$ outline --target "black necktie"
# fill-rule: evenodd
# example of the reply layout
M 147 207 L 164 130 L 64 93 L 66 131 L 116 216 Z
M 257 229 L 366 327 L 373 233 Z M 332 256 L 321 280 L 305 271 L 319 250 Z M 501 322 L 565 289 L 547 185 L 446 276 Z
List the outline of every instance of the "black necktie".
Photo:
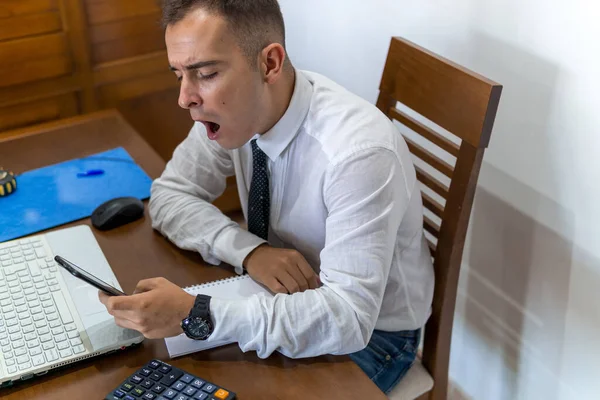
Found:
M 270 212 L 270 200 L 269 181 L 267 167 L 267 155 L 256 145 L 256 138 L 251 143 L 253 158 L 253 171 L 248 203 L 248 230 L 252 233 L 268 241 L 269 218 Z

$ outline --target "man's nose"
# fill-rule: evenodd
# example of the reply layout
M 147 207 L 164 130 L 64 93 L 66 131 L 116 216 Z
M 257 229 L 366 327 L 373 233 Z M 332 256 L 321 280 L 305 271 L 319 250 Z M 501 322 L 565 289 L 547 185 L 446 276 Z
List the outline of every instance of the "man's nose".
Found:
M 192 85 L 190 85 L 184 77 L 181 83 L 179 101 L 178 99 L 179 106 L 185 109 L 189 109 L 201 105 L 202 101 L 198 93 L 194 89 Z

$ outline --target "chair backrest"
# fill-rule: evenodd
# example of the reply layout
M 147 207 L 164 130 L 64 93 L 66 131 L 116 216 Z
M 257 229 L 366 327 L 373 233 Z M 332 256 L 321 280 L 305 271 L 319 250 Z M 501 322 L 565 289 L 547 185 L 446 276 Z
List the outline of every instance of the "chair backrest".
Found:
M 434 388 L 429 395 L 429 399 L 446 399 L 451 338 L 459 274 L 466 234 L 479 172 L 485 150 L 489 142 L 502 90 L 502 86 L 404 39 L 396 37 L 392 39 L 381 82 L 377 107 L 389 117 L 403 125 L 411 135 L 403 134 L 414 158 L 417 177 L 421 184 L 424 209 L 424 227 L 434 261 L 435 285 L 432 314 L 426 325 L 422 362 L 434 379 Z

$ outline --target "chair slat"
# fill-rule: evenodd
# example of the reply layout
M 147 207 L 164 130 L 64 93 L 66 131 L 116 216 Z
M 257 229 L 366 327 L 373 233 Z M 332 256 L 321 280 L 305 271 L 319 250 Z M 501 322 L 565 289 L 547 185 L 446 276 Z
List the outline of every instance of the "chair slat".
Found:
M 430 252 L 433 258 L 435 256 L 436 248 L 437 248 L 436 244 L 435 244 L 429 239 L 427 239 L 428 246 L 430 250 Z
M 448 197 L 448 188 L 428 173 L 419 167 L 415 165 L 416 175 L 417 175 L 417 179 L 435 192 L 446 200 Z
M 405 140 L 410 150 L 413 154 L 450 178 L 452 178 L 453 173 L 454 169 L 451 165 L 441 160 L 435 155 L 414 142 L 405 136 Z
M 424 207 L 426 208 L 438 217 L 443 218 L 444 207 L 437 202 L 428 195 L 426 193 L 422 192 L 422 198 Z
M 459 150 L 459 146 L 413 118 L 394 107 L 389 109 L 389 116 L 416 132 L 453 156 L 458 156 Z
M 424 224 L 423 222 L 424 229 L 436 238 L 439 238 L 439 233 L 440 227 L 434 222 L 426 216 L 424 216 Z

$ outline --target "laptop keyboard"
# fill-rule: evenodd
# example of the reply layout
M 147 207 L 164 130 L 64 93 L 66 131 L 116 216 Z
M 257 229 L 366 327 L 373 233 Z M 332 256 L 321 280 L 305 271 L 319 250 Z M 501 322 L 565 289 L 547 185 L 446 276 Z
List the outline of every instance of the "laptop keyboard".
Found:
M 61 287 L 63 283 L 49 246 L 43 235 L 31 238 L 4 243 L 0 243 L 0 350 L 4 364 L 4 372 L 0 362 L 0 376 L 4 374 L 12 375 L 16 373 L 38 368 L 46 364 L 53 364 L 85 352 L 85 348 L 79 335 L 78 329 L 65 300 Z

